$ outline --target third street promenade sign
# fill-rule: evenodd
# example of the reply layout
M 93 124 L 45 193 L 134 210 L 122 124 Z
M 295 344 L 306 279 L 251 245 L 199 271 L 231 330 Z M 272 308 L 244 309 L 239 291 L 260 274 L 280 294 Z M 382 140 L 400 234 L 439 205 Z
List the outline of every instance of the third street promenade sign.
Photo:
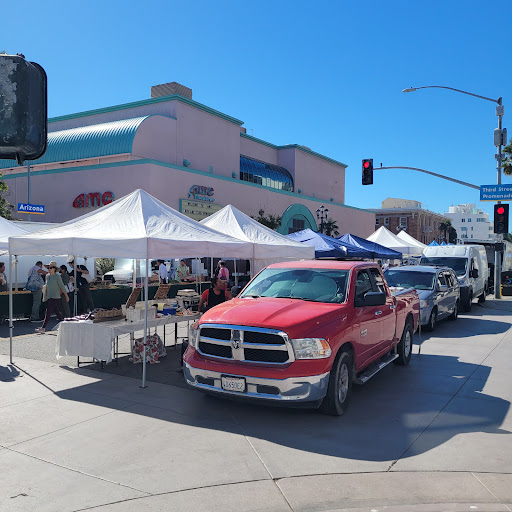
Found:
M 502 185 L 480 185 L 480 201 L 512 201 L 512 184 L 506 184 Z

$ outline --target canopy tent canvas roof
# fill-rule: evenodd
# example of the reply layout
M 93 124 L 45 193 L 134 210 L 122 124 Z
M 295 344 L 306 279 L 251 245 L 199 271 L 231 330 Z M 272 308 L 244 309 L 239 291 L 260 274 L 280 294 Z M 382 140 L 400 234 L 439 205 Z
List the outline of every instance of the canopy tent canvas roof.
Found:
M 289 259 L 313 259 L 315 255 L 314 248 L 295 241 L 266 227 L 231 205 L 227 205 L 216 213 L 202 220 L 202 224 L 237 239 L 254 243 L 254 263 L 253 274 L 270 263 L 282 261 Z
M 315 258 L 326 258 L 347 257 L 348 253 L 347 249 L 342 243 L 335 239 L 326 235 L 314 231 L 308 228 L 288 235 L 286 237 L 310 246 L 314 247 L 315 251 Z
M 54 227 L 21 236 L 11 237 L 9 241 L 9 252 L 13 255 L 63 254 L 102 257 L 140 259 L 194 257 L 225 255 L 243 258 L 251 258 L 253 253 L 253 244 L 230 237 L 201 224 L 178 212 L 149 194 L 140 189 L 94 211 Z
M 435 240 L 432 241 L 432 242 L 427 245 L 429 246 L 439 246 L 440 244 Z
M 426 244 L 424 244 L 413 237 L 405 231 L 400 231 L 397 236 L 406 243 L 417 246 L 423 250 L 426 246 Z
M 409 244 L 391 232 L 383 226 L 382 226 L 366 239 L 370 241 L 375 242 L 388 248 L 402 253 L 403 255 L 416 256 L 421 255 L 423 251 L 421 248 L 411 244 Z
M 367 251 L 371 251 L 371 258 L 390 259 L 402 259 L 402 253 L 392 250 L 379 244 L 375 242 L 371 242 L 363 238 L 347 233 L 337 238 L 340 242 L 349 244 L 353 246 L 359 247 Z
M 16 225 L 12 222 L 0 216 L 0 254 L 8 250 L 8 241 L 9 237 L 23 235 L 29 232 L 29 231 L 21 227 Z

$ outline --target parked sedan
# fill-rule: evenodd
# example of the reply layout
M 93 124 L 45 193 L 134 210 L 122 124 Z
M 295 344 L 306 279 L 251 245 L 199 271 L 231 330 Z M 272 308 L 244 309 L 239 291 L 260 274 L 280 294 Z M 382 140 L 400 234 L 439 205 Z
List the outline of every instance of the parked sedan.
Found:
M 387 270 L 384 275 L 390 287 L 403 288 L 416 288 L 420 299 L 421 317 L 421 323 L 425 330 L 432 331 L 439 320 L 446 318 L 457 320 L 460 301 L 460 290 L 458 280 L 453 270 L 447 267 L 415 266 L 394 267 Z

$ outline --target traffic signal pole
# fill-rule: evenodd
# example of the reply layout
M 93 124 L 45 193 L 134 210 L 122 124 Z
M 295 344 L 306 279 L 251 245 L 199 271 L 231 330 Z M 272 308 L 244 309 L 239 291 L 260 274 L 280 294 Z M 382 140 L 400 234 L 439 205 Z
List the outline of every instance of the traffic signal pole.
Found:
M 498 117 L 498 127 L 500 138 L 498 148 L 498 152 L 496 156 L 497 162 L 497 184 L 501 185 L 502 150 L 502 146 L 504 141 L 503 140 L 502 119 L 504 112 L 504 107 L 502 104 L 502 98 L 500 97 L 497 101 L 498 105 L 496 107 L 496 114 Z M 501 299 L 501 252 L 495 251 L 495 267 L 494 290 L 495 299 Z M 503 235 L 497 234 L 497 242 L 503 242 Z M 501 204 L 500 200 L 497 204 Z

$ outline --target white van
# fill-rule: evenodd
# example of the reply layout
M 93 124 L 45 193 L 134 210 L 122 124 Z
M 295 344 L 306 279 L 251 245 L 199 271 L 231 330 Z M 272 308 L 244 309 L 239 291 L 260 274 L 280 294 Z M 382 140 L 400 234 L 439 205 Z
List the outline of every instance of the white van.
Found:
M 484 302 L 488 291 L 488 284 L 489 274 L 486 251 L 484 246 L 480 245 L 448 245 L 446 246 L 428 246 L 424 249 L 420 265 L 443 266 L 447 266 L 453 269 L 457 276 L 460 287 L 460 295 L 461 305 L 465 312 L 470 312 L 473 298 L 478 297 L 480 302 Z

